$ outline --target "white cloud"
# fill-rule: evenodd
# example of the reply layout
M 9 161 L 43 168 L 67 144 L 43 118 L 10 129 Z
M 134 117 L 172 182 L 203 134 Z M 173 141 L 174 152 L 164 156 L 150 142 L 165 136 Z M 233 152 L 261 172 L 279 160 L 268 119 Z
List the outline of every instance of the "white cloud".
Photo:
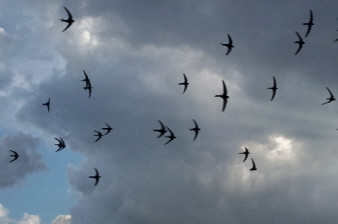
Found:
M 71 216 L 69 215 L 61 215 L 57 216 L 53 221 L 52 224 L 71 224 Z

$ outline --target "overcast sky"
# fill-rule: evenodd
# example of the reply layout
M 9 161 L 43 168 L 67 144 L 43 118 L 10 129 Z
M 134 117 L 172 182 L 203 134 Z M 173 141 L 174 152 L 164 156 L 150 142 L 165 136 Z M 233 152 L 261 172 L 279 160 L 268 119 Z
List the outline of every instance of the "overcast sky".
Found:
M 180 0 L 174 1 L 135 0 L 25 1 L 2 0 L 0 4 L 0 175 L 0 223 L 31 224 L 99 224 L 116 223 L 125 224 L 192 223 L 196 224 L 299 223 L 336 223 L 338 206 L 338 171 L 337 127 L 338 101 L 322 105 L 330 95 L 326 86 L 338 97 L 338 41 L 338 1 L 263 1 L 211 0 L 205 1 Z M 167 138 L 157 138 L 158 119 L 173 131 L 177 138 L 165 146 Z M 213 96 L 223 93 L 222 80 L 226 83 L 229 97 L 226 109 L 222 113 L 222 100 Z M 102 130 L 107 122 L 114 129 L 95 143 L 94 130 Z M 62 33 L 67 24 L 59 21 L 68 17 L 63 7 L 68 7 L 75 21 L 69 29 Z M 88 74 L 93 88 L 91 98 L 84 89 L 83 70 Z M 219 44 L 228 42 L 228 33 L 232 38 L 234 47 L 229 55 L 225 55 L 227 48 Z M 62 137 L 68 147 L 57 153 L 56 138 Z M 301 35 L 305 43 L 298 55 L 294 55 L 298 48 L 296 31 Z M 309 35 L 305 36 L 310 15 L 312 9 L 314 25 Z M 278 88 L 274 101 L 270 101 L 272 93 L 273 75 L 276 79 Z M 192 131 L 194 124 L 192 118 L 196 120 L 201 130 L 196 140 Z M 21 156 L 10 164 L 10 150 L 15 150 Z M 95 174 L 96 167 L 102 176 L 97 186 L 91 176 Z M 183 94 L 183 72 L 190 82 L 187 91 Z M 243 163 L 244 146 L 250 150 L 249 159 Z M 248 171 L 252 167 L 251 158 L 256 162 L 258 171 Z M 42 104 L 51 99 L 50 113 Z

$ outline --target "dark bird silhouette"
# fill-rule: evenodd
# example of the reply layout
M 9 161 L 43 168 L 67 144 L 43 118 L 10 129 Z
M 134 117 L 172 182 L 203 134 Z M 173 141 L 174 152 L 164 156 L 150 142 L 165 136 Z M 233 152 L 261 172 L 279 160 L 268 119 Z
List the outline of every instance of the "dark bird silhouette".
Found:
M 226 46 L 228 49 L 226 55 L 228 55 L 231 51 L 234 46 L 233 47 L 233 43 L 232 39 L 228 33 L 228 44 L 221 43 L 222 46 Z
M 193 120 L 193 121 L 195 125 L 195 127 L 189 130 L 196 132 L 195 133 L 195 135 L 193 141 L 195 141 L 197 137 L 200 130 L 199 126 L 198 125 L 194 119 Z
M 153 129 L 153 131 L 161 133 L 160 134 L 160 135 L 156 137 L 158 138 L 162 137 L 167 131 L 165 127 L 161 121 L 159 120 L 157 121 L 160 123 L 161 127 L 161 129 Z
M 337 39 L 332 42 L 337 42 L 338 40 L 338 39 Z
M 88 89 L 89 91 L 89 99 L 91 97 L 92 89 L 93 87 L 90 85 L 92 84 L 89 85 L 85 87 L 82 88 L 86 90 Z
M 62 32 L 66 31 L 72 24 L 72 23 L 76 21 L 74 21 L 72 16 L 68 9 L 65 7 L 64 8 L 66 11 L 68 15 L 68 17 L 65 21 L 65 19 L 61 19 L 61 22 L 65 22 L 68 23 L 68 24 Z
M 98 136 L 98 138 L 94 141 L 96 142 L 100 140 L 103 135 L 101 132 L 94 130 L 94 132 L 98 133 L 93 136 Z
M 311 9 L 310 12 L 310 18 L 308 23 L 304 23 L 302 24 L 308 26 L 308 27 L 305 37 L 307 37 L 310 32 L 313 25 L 314 25 L 313 20 L 313 14 Z
M 47 106 L 48 113 L 50 110 L 50 97 L 46 103 L 43 103 L 43 106 Z
M 223 86 L 223 94 L 221 95 L 215 95 L 215 97 L 219 97 L 223 99 L 223 103 L 222 112 L 224 111 L 227 103 L 227 101 L 229 97 L 228 95 L 227 97 L 227 90 L 226 86 L 224 82 L 224 80 L 222 80 Z
M 95 179 L 95 183 L 94 186 L 96 186 L 98 184 L 99 180 L 101 177 L 99 174 L 98 170 L 95 168 L 94 167 L 95 171 L 95 174 L 96 172 L 95 176 L 89 176 L 89 178 L 91 178 Z
M 184 85 L 184 89 L 183 92 L 184 94 L 189 84 L 187 78 L 185 74 L 183 73 L 184 78 L 184 82 L 183 83 L 179 83 L 179 85 Z
M 9 162 L 11 163 L 16 160 L 18 159 L 19 155 L 16 151 L 12 150 L 8 150 L 10 151 L 14 154 L 10 155 L 10 157 L 15 157 Z
M 80 80 L 86 82 L 86 87 L 91 86 L 91 83 L 89 78 L 88 77 L 88 76 L 84 70 L 83 70 L 85 77 L 86 78 L 82 80 Z
M 272 93 L 271 102 L 274 98 L 276 93 L 277 88 L 278 90 L 275 77 L 273 75 L 273 78 L 274 82 L 273 87 L 268 88 L 266 89 L 271 89 L 273 91 Z
M 59 139 L 57 138 L 54 139 L 58 141 L 58 143 L 54 145 L 57 145 L 59 147 L 57 151 L 55 152 L 61 151 L 66 147 L 65 143 L 61 137 Z
M 170 133 L 170 135 L 169 136 L 165 136 L 166 138 L 170 138 L 169 139 L 164 145 L 165 145 L 174 140 L 176 137 L 173 132 L 172 132 L 170 128 L 166 127 Z
M 326 87 L 330 94 L 330 97 L 325 99 L 329 100 L 328 101 L 324 103 L 321 104 L 324 105 L 336 100 L 333 95 L 329 88 L 327 87 Z
M 297 50 L 295 54 L 296 55 L 299 53 L 302 48 L 303 44 L 305 44 L 305 43 L 301 37 L 298 32 L 295 32 L 297 35 L 299 39 L 300 40 L 293 42 L 296 43 L 299 45 Z
M 110 132 L 113 128 L 112 129 L 110 125 L 106 123 L 106 126 L 108 127 L 102 128 L 102 130 L 106 130 L 106 133 L 103 135 L 107 135 L 109 132 L 110 134 Z
M 251 157 L 252 163 L 252 169 L 251 167 L 250 171 L 254 171 L 257 170 L 256 165 L 253 159 Z
M 247 159 L 249 154 L 250 154 L 248 149 L 245 147 L 244 146 L 245 150 L 245 151 L 238 154 L 244 154 L 245 156 L 244 160 L 243 161 L 244 163 Z

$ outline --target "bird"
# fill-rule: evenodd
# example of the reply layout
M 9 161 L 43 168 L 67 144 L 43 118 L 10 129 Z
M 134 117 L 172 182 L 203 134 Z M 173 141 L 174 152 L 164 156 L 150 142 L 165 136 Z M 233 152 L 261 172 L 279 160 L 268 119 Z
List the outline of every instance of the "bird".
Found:
M 302 24 L 308 26 L 308 28 L 305 36 L 306 38 L 309 34 L 313 25 L 314 25 L 313 20 L 313 14 L 311 9 L 310 12 L 310 18 L 308 23 L 304 23 Z
M 228 44 L 221 43 L 222 46 L 226 46 L 228 49 L 226 55 L 228 55 L 231 51 L 234 46 L 233 45 L 232 39 L 228 33 L 228 40 L 229 40 Z
M 221 95 L 215 95 L 215 97 L 219 97 L 223 99 L 223 105 L 222 112 L 224 111 L 227 103 L 227 101 L 229 97 L 228 95 L 227 97 L 227 90 L 224 80 L 222 80 L 223 86 L 223 94 Z
M 172 132 L 170 128 L 166 127 L 170 133 L 170 135 L 169 136 L 165 136 L 166 138 L 170 138 L 169 139 L 164 145 L 165 145 L 174 140 L 176 137 L 173 132 Z
M 65 7 L 64 8 L 66 11 L 68 15 L 68 17 L 65 21 L 65 19 L 61 19 L 61 22 L 65 22 L 68 23 L 68 24 L 62 32 L 66 31 L 72 24 L 72 23 L 76 21 L 74 21 L 72 16 L 68 9 Z
M 303 44 L 305 44 L 305 43 L 301 37 L 298 32 L 295 32 L 297 35 L 299 39 L 299 40 L 294 42 L 295 44 L 296 42 L 299 46 L 295 54 L 296 55 L 299 53 L 302 48 Z
M 153 131 L 161 133 L 160 134 L 160 135 L 156 137 L 158 138 L 162 137 L 167 131 L 166 128 L 160 120 L 157 121 L 160 123 L 161 127 L 161 129 L 153 129 Z
M 321 104 L 324 105 L 336 100 L 333 95 L 329 88 L 327 87 L 326 87 L 330 94 L 330 97 L 325 99 L 329 100 L 328 101 L 324 103 Z
M 338 41 L 338 37 L 337 39 L 332 42 L 337 42 Z
M 183 94 L 184 94 L 189 84 L 186 76 L 184 72 L 183 74 L 184 78 L 184 82 L 183 83 L 179 83 L 179 85 L 184 85 L 184 87 Z
M 248 157 L 249 153 L 250 154 L 248 149 L 245 147 L 244 146 L 245 150 L 245 151 L 238 154 L 244 154 L 245 156 L 244 160 L 242 161 L 245 162 Z
M 108 127 L 102 128 L 102 130 L 106 130 L 106 133 L 103 135 L 107 135 L 109 132 L 110 134 L 110 132 L 113 128 L 112 129 L 110 125 L 106 123 L 106 126 Z
M 8 150 L 10 151 L 14 154 L 10 155 L 10 157 L 15 157 L 9 162 L 11 163 L 16 160 L 18 159 L 19 155 L 16 151 L 12 150 Z
M 89 85 L 85 87 L 82 88 L 86 90 L 88 89 L 89 91 L 89 99 L 91 96 L 92 88 L 94 88 L 90 85 L 92 84 Z
M 91 178 L 95 179 L 95 183 L 94 186 L 96 186 L 98 184 L 99 180 L 101 177 L 99 174 L 98 170 L 95 168 L 94 168 L 96 173 L 95 176 L 89 176 L 89 178 Z
M 195 127 L 189 130 L 196 132 L 195 133 L 195 135 L 193 141 L 195 141 L 197 137 L 200 130 L 199 126 L 198 125 L 194 119 L 193 120 L 193 121 L 195 125 Z
M 251 157 L 252 163 L 252 169 L 251 167 L 250 171 L 254 171 L 257 170 L 256 165 L 253 159 Z
M 273 87 L 268 88 L 266 89 L 270 89 L 274 92 L 272 92 L 272 96 L 270 101 L 272 101 L 274 99 L 276 92 L 277 88 L 278 90 L 275 77 L 273 75 L 273 78 L 274 82 Z
M 58 143 L 54 145 L 57 145 L 59 147 L 57 151 L 55 152 L 62 151 L 66 146 L 64 140 L 60 137 L 59 139 L 57 138 L 54 139 L 58 141 Z
M 50 97 L 46 103 L 43 103 L 43 106 L 47 106 L 48 113 L 50 110 Z
M 89 80 L 88 76 L 84 70 L 83 70 L 85 77 L 86 78 L 80 81 L 82 81 L 86 82 L 86 87 L 91 85 L 90 78 Z
M 93 136 L 98 136 L 98 138 L 94 141 L 96 142 L 100 140 L 103 135 L 101 132 L 94 130 L 94 132 L 98 133 Z

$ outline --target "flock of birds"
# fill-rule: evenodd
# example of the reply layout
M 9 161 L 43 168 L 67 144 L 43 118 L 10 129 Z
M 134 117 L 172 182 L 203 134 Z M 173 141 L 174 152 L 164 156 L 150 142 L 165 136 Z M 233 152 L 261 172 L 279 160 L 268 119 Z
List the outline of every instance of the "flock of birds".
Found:
M 166 145 L 175 139 L 176 137 L 170 128 L 166 126 L 159 120 L 160 128 L 156 129 L 152 130 L 159 133 L 158 138 L 162 137 L 169 131 L 169 136 L 165 136 L 169 140 L 163 145 Z M 220 98 L 223 100 L 222 113 L 225 109 L 228 101 L 227 89 L 224 80 L 222 80 L 223 89 L 223 93 L 215 96 Z M 107 131 L 103 134 L 102 132 L 95 130 L 94 131 L 97 138 L 94 142 L 98 141 L 104 136 L 110 133 L 113 128 L 108 124 L 106 122 L 106 127 L 102 128 L 102 130 Z M 83 70 L 85 78 L 81 81 L 85 82 L 84 90 L 89 92 L 89 98 L 91 97 L 92 89 L 93 88 L 87 73 Z M 72 15 L 66 7 L 64 7 L 68 16 L 68 19 L 61 19 L 61 22 L 67 23 L 67 25 L 62 32 L 66 31 L 71 25 L 75 22 Z M 310 18 L 308 22 L 302 24 L 308 27 L 306 32 L 305 38 L 310 34 L 313 24 L 313 13 L 310 9 Z M 227 47 L 226 55 L 229 55 L 233 47 L 234 49 L 233 41 L 230 35 L 228 33 L 228 43 L 221 43 L 222 46 Z M 302 37 L 296 30 L 296 34 L 299 39 L 293 43 L 298 44 L 298 48 L 294 55 L 296 55 L 300 52 L 302 48 L 305 43 Z M 273 86 L 266 89 L 271 89 L 272 91 L 271 102 L 274 99 L 277 91 L 277 84 L 276 79 L 273 75 Z M 61 138 L 55 138 L 59 143 L 55 144 L 58 148 L 56 152 L 62 151 L 66 146 L 65 141 Z M 195 126 L 189 130 L 195 133 L 193 141 L 195 141 L 199 133 L 200 129 L 196 121 L 193 119 Z M 187 89 L 189 84 L 187 76 L 183 73 L 184 81 L 178 84 L 184 86 L 183 95 Z M 97 169 L 95 167 L 95 175 L 88 177 L 96 180 L 94 186 L 97 185 L 101 177 Z M 327 101 L 321 104 L 324 105 L 336 100 L 332 93 L 328 87 L 326 87 L 330 95 L 327 99 Z M 11 163 L 19 158 L 19 154 L 13 150 L 8 150 L 12 152 L 10 156 L 14 158 L 9 162 Z M 242 154 L 245 156 L 243 162 L 245 162 L 250 154 L 248 149 L 245 146 L 245 151 L 238 154 Z M 251 157 L 252 165 L 250 171 L 254 171 L 257 170 L 256 164 Z M 47 107 L 48 113 L 50 110 L 50 97 L 47 102 L 42 104 L 42 105 Z M 334 42 L 338 41 L 337 38 Z

